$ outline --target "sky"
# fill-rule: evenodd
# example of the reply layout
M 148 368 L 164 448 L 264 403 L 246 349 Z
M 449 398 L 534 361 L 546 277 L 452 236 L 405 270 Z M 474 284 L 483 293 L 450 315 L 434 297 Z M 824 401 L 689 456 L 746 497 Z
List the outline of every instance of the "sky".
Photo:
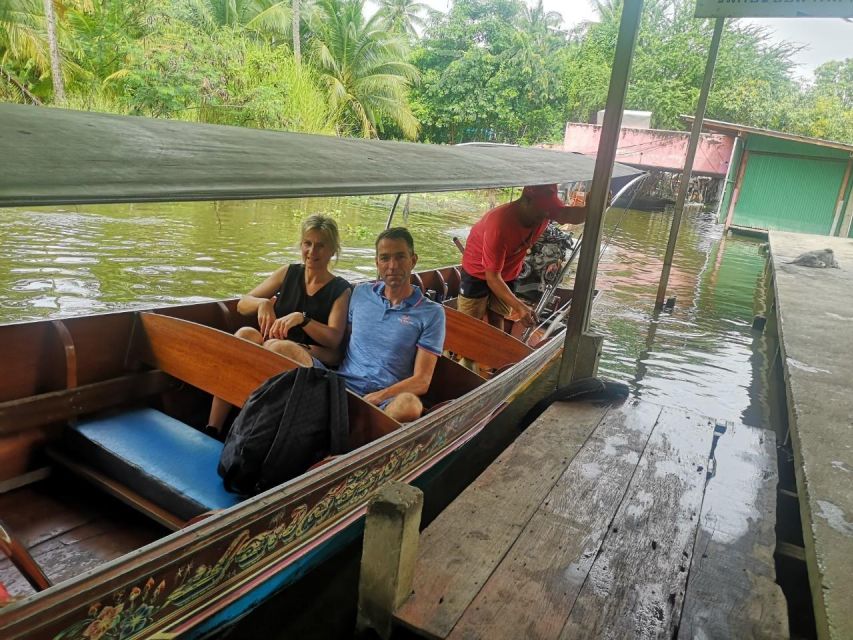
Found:
M 795 71 L 799 78 L 806 80 L 812 79 L 814 68 L 829 60 L 853 57 L 853 21 L 847 22 L 840 19 L 795 18 L 751 19 L 745 21 L 767 26 L 772 32 L 772 38 L 795 42 L 806 47 L 798 56 L 799 64 Z M 596 15 L 589 0 L 543 0 L 546 10 L 559 12 L 563 16 L 567 29 L 581 21 L 595 19 Z M 448 0 L 420 0 L 435 9 L 446 11 L 449 4 Z

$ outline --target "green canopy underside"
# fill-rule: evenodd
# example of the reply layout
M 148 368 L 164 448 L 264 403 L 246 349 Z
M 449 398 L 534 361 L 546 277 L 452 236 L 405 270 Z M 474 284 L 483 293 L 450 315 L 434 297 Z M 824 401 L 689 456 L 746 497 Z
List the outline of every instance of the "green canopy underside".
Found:
M 0 155 L 4 163 L 0 176 L 0 206 L 23 206 L 154 201 L 196 201 L 450 191 L 591 180 L 595 159 L 580 155 L 540 149 L 495 145 L 447 146 L 331 137 L 65 110 L 2 103 L 0 107 Z M 641 173 L 627 166 L 614 165 L 613 178 Z

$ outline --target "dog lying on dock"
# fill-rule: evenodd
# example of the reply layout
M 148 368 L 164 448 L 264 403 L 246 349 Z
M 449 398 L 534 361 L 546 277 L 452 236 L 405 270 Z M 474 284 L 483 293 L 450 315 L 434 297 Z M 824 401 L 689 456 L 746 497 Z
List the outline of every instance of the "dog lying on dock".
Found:
M 822 250 L 816 250 L 803 253 L 794 260 L 789 262 L 789 264 L 795 264 L 801 266 L 817 268 L 840 268 L 836 260 L 832 249 L 824 249 Z

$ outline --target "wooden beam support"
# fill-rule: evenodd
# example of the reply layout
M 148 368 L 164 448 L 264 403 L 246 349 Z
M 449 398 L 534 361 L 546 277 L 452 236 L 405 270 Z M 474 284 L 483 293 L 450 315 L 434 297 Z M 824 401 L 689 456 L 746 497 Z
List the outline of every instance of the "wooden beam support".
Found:
M 0 481 L 0 494 L 7 493 L 14 490 L 45 479 L 51 475 L 52 468 L 48 466 L 44 466 L 29 472 L 27 472 L 6 480 Z
M 7 556 L 35 590 L 41 591 L 50 587 L 51 583 L 37 563 L 30 554 L 26 547 L 0 519 L 0 552 Z
M 361 631 L 372 629 L 385 640 L 391 636 L 394 612 L 409 596 L 413 580 L 423 502 L 423 494 L 419 489 L 400 482 L 389 482 L 382 487 L 368 505 L 364 536 L 359 586 L 357 629 Z
M 91 482 L 133 508 L 143 513 L 170 530 L 175 531 L 184 527 L 186 522 L 123 484 L 88 466 L 77 462 L 55 449 L 48 449 L 48 455 L 74 473 Z
M 836 202 L 836 210 L 830 227 L 829 234 L 837 236 L 840 235 L 841 229 L 837 227 L 843 211 L 847 187 L 853 166 L 853 156 L 848 161 Z
M 64 421 L 82 414 L 89 413 L 126 402 L 137 400 L 180 387 L 180 381 L 160 371 L 148 371 L 59 391 L 51 392 L 0 403 L 0 437 L 52 423 Z
M 66 388 L 70 389 L 76 387 L 78 383 L 78 373 L 76 349 L 71 335 L 65 324 L 60 320 L 55 320 L 51 323 L 55 330 L 64 348 L 66 371 Z
M 743 182 L 745 172 L 748 162 L 750 153 L 748 149 L 744 149 L 740 159 L 740 163 L 729 204 L 729 207 L 724 227 L 724 231 L 728 231 L 732 226 L 734 222 L 734 217 L 736 206 L 740 193 Z M 744 146 L 747 144 L 744 141 Z

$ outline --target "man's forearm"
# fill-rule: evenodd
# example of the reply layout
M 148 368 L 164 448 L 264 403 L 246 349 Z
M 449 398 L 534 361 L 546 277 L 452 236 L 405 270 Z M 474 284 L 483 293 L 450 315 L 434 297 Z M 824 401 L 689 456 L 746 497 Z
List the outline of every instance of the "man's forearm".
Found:
M 512 309 L 516 309 L 520 301 L 512 292 L 506 282 L 502 279 L 500 275 L 494 272 L 486 271 L 486 282 L 490 290 L 498 299 Z
M 588 206 L 586 205 L 581 207 L 570 207 L 567 209 L 559 212 L 554 220 L 560 224 L 580 224 L 585 222 L 588 212 Z
M 402 393 L 411 393 L 417 396 L 422 396 L 427 392 L 431 379 L 425 379 L 419 376 L 413 376 L 402 380 L 390 386 L 375 393 L 379 395 L 383 401 L 396 396 Z

